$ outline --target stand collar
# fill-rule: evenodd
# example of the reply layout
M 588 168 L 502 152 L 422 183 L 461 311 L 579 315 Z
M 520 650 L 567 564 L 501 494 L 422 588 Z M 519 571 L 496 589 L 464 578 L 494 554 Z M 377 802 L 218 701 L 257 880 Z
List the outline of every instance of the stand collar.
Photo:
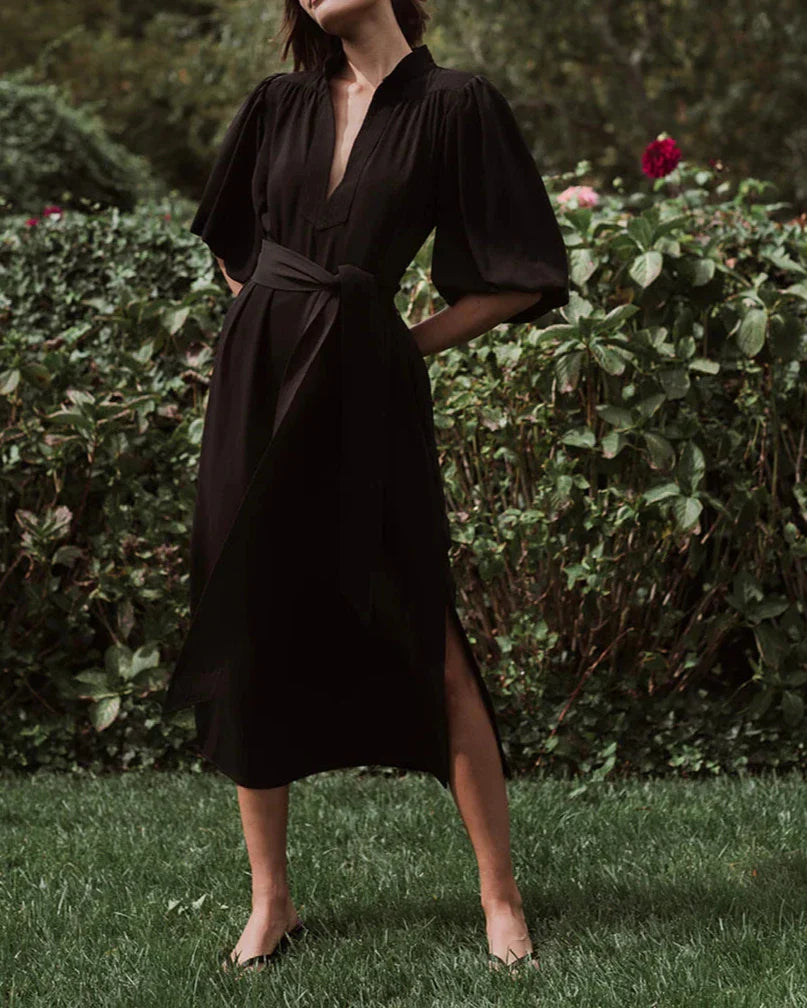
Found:
M 426 44 L 422 44 L 415 47 L 402 57 L 392 69 L 379 83 L 378 87 L 394 82 L 401 83 L 425 72 L 436 64 Z M 344 66 L 345 60 L 344 51 L 340 49 L 326 57 L 320 72 L 323 79 L 328 79 Z

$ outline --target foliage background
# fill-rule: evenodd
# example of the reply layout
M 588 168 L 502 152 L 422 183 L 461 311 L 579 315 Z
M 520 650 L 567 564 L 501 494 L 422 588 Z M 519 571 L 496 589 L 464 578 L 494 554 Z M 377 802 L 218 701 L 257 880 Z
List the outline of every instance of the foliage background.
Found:
M 591 163 L 591 179 L 599 188 L 618 175 L 632 188 L 640 181 L 639 155 L 646 142 L 664 129 L 672 133 L 690 160 L 704 164 L 718 158 L 737 175 L 770 179 L 797 210 L 807 209 L 807 112 L 802 71 L 807 62 L 807 7 L 799 0 L 729 0 L 714 6 L 691 0 L 579 0 L 549 7 L 543 0 L 456 0 L 425 4 L 430 16 L 425 39 L 438 63 L 486 73 L 509 98 L 540 165 L 551 173 L 567 169 L 583 158 Z M 74 102 L 97 110 L 111 136 L 148 158 L 166 184 L 198 197 L 218 138 L 249 87 L 266 73 L 293 68 L 280 60 L 280 48 L 275 41 L 281 4 L 274 0 L 43 0 L 35 5 L 12 0 L 0 7 L 0 74 L 24 69 L 33 82 L 62 84 Z
M 805 624 L 807 269 L 803 112 L 795 89 L 805 34 L 801 7 L 780 3 L 776 28 L 765 3 L 751 15 L 734 2 L 712 13 L 687 3 L 573 5 L 547 20 L 536 5 L 461 1 L 435 14 L 427 39 L 438 63 L 482 69 L 509 94 L 555 199 L 567 184 L 592 184 L 601 196 L 596 208 L 556 203 L 572 265 L 572 303 L 535 326 L 503 326 L 429 361 L 464 620 L 495 697 L 510 758 L 519 770 L 543 765 L 560 774 L 711 774 L 745 768 L 804 766 Z M 187 546 L 207 386 L 218 331 L 230 296 L 206 248 L 186 228 L 219 134 L 251 81 L 271 69 L 271 8 L 248 3 L 99 3 L 53 4 L 48 19 L 21 6 L 0 11 L 0 27 L 14 42 L 1 54 L 0 117 L 6 140 L 0 156 L 0 689 L 0 769 L 169 767 L 194 761 L 192 711 L 161 717 L 159 701 L 187 619 Z M 441 306 L 430 283 L 430 239 L 405 276 L 398 307 L 410 323 Z M 641 150 L 662 128 L 674 133 L 686 159 L 668 178 L 650 183 L 638 170 Z M 777 102 L 754 97 L 776 60 Z

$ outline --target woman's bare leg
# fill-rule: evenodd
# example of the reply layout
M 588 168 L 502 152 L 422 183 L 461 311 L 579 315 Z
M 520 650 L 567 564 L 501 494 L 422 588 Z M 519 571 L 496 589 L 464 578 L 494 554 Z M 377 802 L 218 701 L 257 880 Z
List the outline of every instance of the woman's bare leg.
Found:
M 514 877 L 511 859 L 509 811 L 506 787 L 495 737 L 477 685 L 448 610 L 446 616 L 446 692 L 451 748 L 450 788 L 472 844 L 478 864 L 480 885 L 480 901 L 485 915 L 489 951 L 509 963 L 533 950 L 522 908 L 522 899 Z
M 252 956 L 272 952 L 285 931 L 290 930 L 299 920 L 288 888 L 286 848 L 289 784 L 269 789 L 249 789 L 237 785 L 237 791 L 243 829 L 252 874 L 252 913 L 230 957 L 242 961 Z

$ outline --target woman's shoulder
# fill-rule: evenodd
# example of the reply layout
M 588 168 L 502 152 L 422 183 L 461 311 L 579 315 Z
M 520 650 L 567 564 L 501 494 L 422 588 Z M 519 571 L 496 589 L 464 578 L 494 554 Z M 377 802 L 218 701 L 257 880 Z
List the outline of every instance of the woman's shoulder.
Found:
M 430 76 L 428 87 L 429 91 L 444 95 L 447 105 L 457 108 L 492 98 L 496 99 L 502 97 L 502 94 L 493 82 L 483 73 L 466 69 L 446 67 L 436 65 Z
M 478 104 L 484 104 L 492 98 L 495 100 L 501 97 L 501 93 L 484 73 L 464 69 L 436 66 L 430 77 L 428 90 L 439 96 L 447 111 L 451 109 L 460 111 L 464 108 L 469 108 Z
M 265 76 L 252 86 L 246 96 L 246 101 L 253 101 L 260 100 L 266 103 L 273 103 L 278 100 L 284 100 L 297 94 L 301 95 L 310 91 L 316 81 L 317 72 L 310 70 L 300 70 L 296 71 L 275 71 Z
M 275 90 L 286 88 L 308 87 L 315 83 L 319 76 L 319 71 L 312 69 L 300 69 L 275 72 L 264 79 L 268 87 L 270 87 Z
M 436 90 L 457 91 L 461 90 L 473 80 L 478 75 L 468 70 L 435 64 L 429 82 L 432 89 Z

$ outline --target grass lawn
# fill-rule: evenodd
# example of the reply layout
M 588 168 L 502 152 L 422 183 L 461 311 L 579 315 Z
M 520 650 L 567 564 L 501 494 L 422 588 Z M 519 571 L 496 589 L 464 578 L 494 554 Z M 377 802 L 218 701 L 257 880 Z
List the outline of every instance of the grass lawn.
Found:
M 538 779 L 509 781 L 515 867 L 541 971 L 525 969 L 515 977 L 491 973 L 486 966 L 487 947 L 473 852 L 450 795 L 424 773 L 401 778 L 361 778 L 354 770 L 317 774 L 291 784 L 289 861 L 292 895 L 309 932 L 288 954 L 264 971 L 237 979 L 218 970 L 218 961 L 235 943 L 249 915 L 249 874 L 234 785 L 220 774 L 146 772 L 100 778 L 80 775 L 3 778 L 0 812 L 0 1001 L 4 1008 L 148 1008 L 252 1005 L 306 1008 L 444 1008 L 540 1005 L 548 1008 L 807 1007 L 807 786 L 797 778 L 597 784 L 572 797 L 577 783 Z

